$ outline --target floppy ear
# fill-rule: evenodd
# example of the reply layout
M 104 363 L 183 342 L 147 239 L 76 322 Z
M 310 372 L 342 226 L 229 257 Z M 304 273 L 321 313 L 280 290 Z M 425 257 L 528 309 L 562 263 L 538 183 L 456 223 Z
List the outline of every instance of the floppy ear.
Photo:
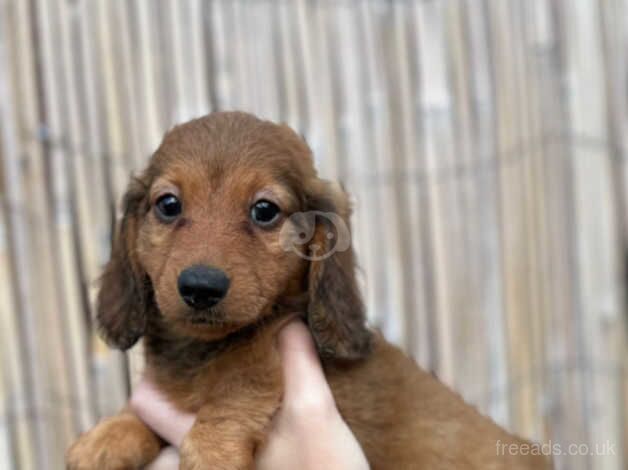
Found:
M 358 359 L 364 357 L 370 352 L 372 344 L 372 335 L 366 326 L 365 311 L 356 281 L 354 255 L 350 240 L 349 221 L 350 210 L 347 196 L 342 189 L 322 180 L 317 179 L 309 190 L 307 205 L 310 212 L 306 213 L 315 225 L 308 256 L 311 260 L 308 275 L 308 288 L 309 302 L 307 314 L 307 320 L 321 356 L 343 359 Z
M 111 257 L 103 272 L 97 300 L 97 319 L 101 336 L 112 346 L 124 350 L 133 346 L 145 331 L 149 301 L 150 283 L 137 261 L 135 246 L 138 232 L 139 218 L 147 203 L 147 187 L 140 179 L 132 179 L 123 200 L 123 217 L 112 244 Z

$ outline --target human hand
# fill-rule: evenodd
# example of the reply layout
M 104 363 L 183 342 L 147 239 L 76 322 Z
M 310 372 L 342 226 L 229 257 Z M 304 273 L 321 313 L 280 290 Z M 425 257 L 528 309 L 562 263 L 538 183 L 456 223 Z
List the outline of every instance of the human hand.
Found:
M 307 469 L 338 469 L 359 470 L 368 469 L 369 465 L 359 444 L 337 410 L 332 393 L 326 380 L 310 333 L 301 321 L 296 320 L 287 324 L 279 333 L 278 346 L 281 358 L 284 382 L 284 395 L 281 406 L 274 418 L 265 446 L 258 451 L 256 461 L 258 470 Z M 144 379 L 134 391 L 129 405 L 143 421 L 170 444 L 178 447 L 196 419 L 194 415 L 182 413 L 173 407 L 150 382 Z M 178 469 L 178 461 L 170 448 L 150 466 L 150 470 Z
M 301 321 L 295 320 L 284 327 L 279 334 L 278 343 L 281 358 L 284 382 L 284 395 L 281 406 L 274 418 L 272 427 L 265 446 L 258 453 L 256 457 L 258 470 L 329 469 L 360 470 L 369 468 L 366 458 L 358 442 L 336 408 L 333 396 L 323 372 L 311 334 Z
M 174 407 L 149 380 L 144 377 L 134 389 L 128 405 L 135 414 L 157 434 L 172 446 L 166 447 L 154 462 L 147 466 L 147 470 L 179 470 L 179 459 L 177 450 L 187 433 L 193 425 L 196 418 L 195 414 L 184 413 Z

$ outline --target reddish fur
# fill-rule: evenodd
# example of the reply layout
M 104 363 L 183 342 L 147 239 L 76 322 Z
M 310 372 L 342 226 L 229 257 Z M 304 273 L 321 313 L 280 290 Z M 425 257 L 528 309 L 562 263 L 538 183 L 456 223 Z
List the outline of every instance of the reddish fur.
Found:
M 382 338 L 365 327 L 363 306 L 355 283 L 353 250 L 338 252 L 323 261 L 308 261 L 282 249 L 278 242 L 279 226 L 268 231 L 252 225 L 247 215 L 255 193 L 271 194 L 286 215 L 299 211 L 335 212 L 347 221 L 350 213 L 345 194 L 317 177 L 307 145 L 288 128 L 241 113 L 215 113 L 170 130 L 141 177 L 131 182 L 125 200 L 125 215 L 104 275 L 99 298 L 98 320 L 106 340 L 125 350 L 141 336 L 146 337 L 147 374 L 179 409 L 197 414 L 197 421 L 181 446 L 181 469 L 251 469 L 255 449 L 263 443 L 267 428 L 280 403 L 282 386 L 279 359 L 274 336 L 294 311 L 303 311 L 324 360 L 325 371 L 339 409 L 360 442 L 373 469 L 463 469 L 533 469 L 550 468 L 542 457 L 498 456 L 496 443 L 525 443 L 498 427 Z M 69 469 L 105 468 L 110 469 L 138 468 L 154 458 L 162 442 L 126 410 L 83 435 L 68 452 Z M 190 311 L 176 293 L 177 275 L 185 268 L 200 262 L 221 268 L 232 278 L 229 293 L 215 311 L 220 319 L 203 325 L 189 322 Z M 152 204 L 162 192 L 174 192 L 183 200 L 184 217 L 174 224 L 161 224 L 152 213 Z M 315 230 L 315 242 L 328 243 L 323 234 L 331 228 L 320 225 Z

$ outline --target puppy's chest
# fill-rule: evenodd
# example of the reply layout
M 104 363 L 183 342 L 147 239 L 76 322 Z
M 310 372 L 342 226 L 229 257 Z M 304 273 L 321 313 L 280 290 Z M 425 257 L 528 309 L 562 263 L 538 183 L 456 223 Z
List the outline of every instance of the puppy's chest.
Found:
M 183 368 L 153 368 L 147 372 L 153 379 L 158 387 L 176 407 L 184 411 L 196 413 L 202 407 L 214 405 L 219 406 L 226 401 L 234 402 L 247 401 L 254 397 L 260 399 L 279 400 L 282 388 L 282 379 L 279 355 L 273 346 L 266 347 L 262 344 L 255 348 L 245 347 L 222 352 L 193 367 Z

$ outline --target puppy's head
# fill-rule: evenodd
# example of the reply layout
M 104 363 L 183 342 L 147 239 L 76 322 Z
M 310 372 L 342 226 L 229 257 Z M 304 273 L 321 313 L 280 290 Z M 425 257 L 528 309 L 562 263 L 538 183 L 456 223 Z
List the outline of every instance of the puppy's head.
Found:
M 350 246 L 348 228 L 349 206 L 343 191 L 317 177 L 310 150 L 301 138 L 287 127 L 260 120 L 248 114 L 231 112 L 213 114 L 176 127 L 167 134 L 142 175 L 131 181 L 124 199 L 124 215 L 113 245 L 111 258 L 104 272 L 98 300 L 98 320 L 104 337 L 115 346 L 125 349 L 132 346 L 156 321 L 178 335 L 208 340 L 219 339 L 262 318 L 296 298 L 305 298 L 308 322 L 322 355 L 344 358 L 360 358 L 369 351 L 371 336 L 365 326 L 364 310 L 355 281 L 353 253 Z

